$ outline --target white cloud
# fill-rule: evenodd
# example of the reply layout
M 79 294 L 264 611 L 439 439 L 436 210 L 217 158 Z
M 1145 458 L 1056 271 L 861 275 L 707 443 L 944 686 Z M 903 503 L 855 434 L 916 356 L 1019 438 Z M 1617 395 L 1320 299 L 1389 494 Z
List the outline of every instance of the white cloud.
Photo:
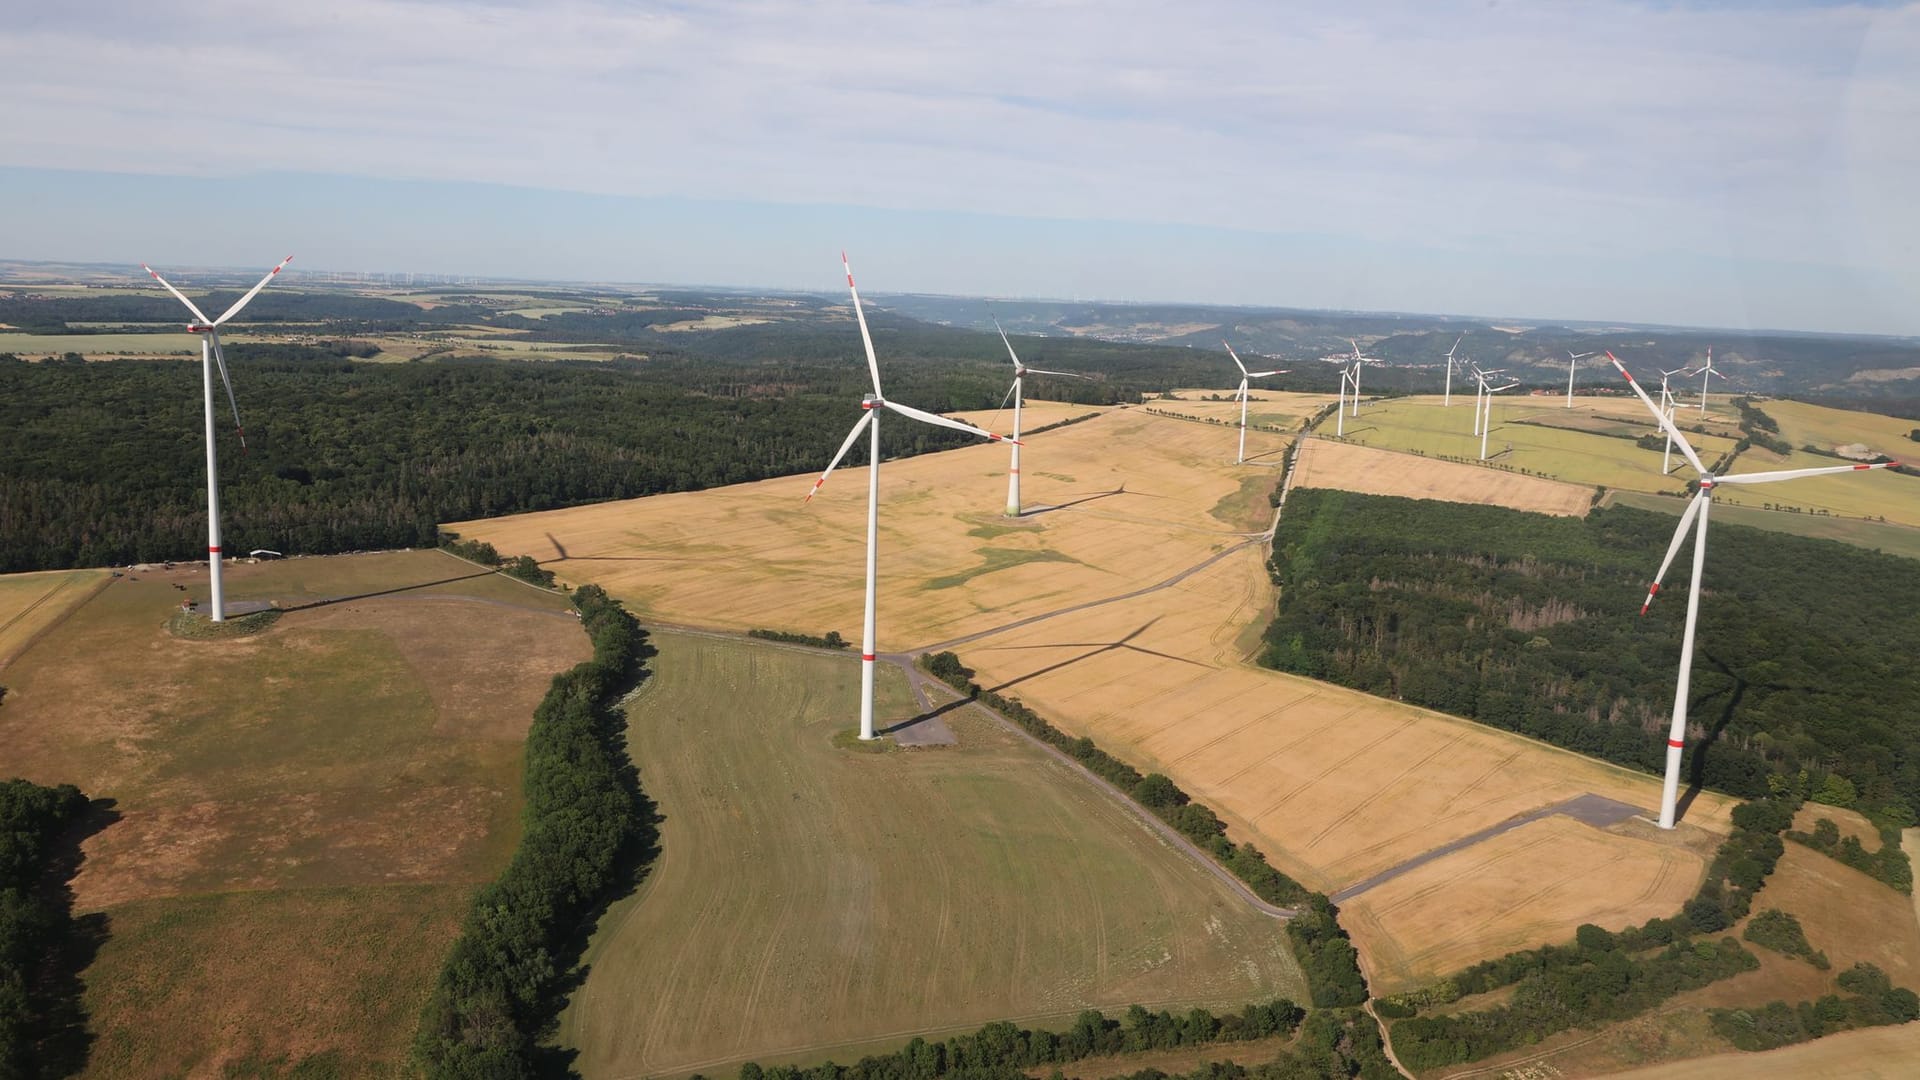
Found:
M 252 2 L 158 11 L 133 3 L 51 5 L 14 23 L 0 45 L 7 86 L 0 165 L 207 175 L 280 170 L 498 183 L 578 191 L 1165 223 L 1348 236 L 1359 242 L 1630 259 L 1662 251 L 1847 265 L 1882 272 L 1912 265 L 1920 214 L 1906 195 L 1920 151 L 1920 22 L 1913 7 L 1775 5 L 1759 9 L 1619 3 L 1338 4 L 961 3 L 483 4 L 358 0 L 313 5 Z

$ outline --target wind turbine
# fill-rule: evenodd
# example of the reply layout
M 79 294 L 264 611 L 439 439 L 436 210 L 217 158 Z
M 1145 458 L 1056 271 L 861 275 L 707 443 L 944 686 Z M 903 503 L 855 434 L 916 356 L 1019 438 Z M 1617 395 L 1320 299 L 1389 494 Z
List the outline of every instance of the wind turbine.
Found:
M 1020 476 L 1020 455 L 1022 424 L 1023 377 L 1028 374 L 1050 375 L 1085 379 L 1089 377 L 1079 374 L 1028 368 L 1021 363 L 996 317 L 994 323 L 1002 338 L 1015 369 L 1014 379 L 1009 392 L 1013 405 L 1013 418 L 1011 440 L 1011 460 L 1008 499 L 1005 514 L 1009 517 L 1019 517 L 1021 513 Z
M 1465 334 L 1461 334 L 1446 355 L 1447 368 L 1446 366 L 1445 386 L 1443 400 L 1443 407 L 1450 407 L 1450 391 L 1451 375 L 1456 363 L 1455 354 L 1459 344 L 1463 341 Z
M 1727 378 L 1713 367 L 1712 347 L 1708 346 L 1706 363 L 1694 373 L 1702 375 L 1702 391 L 1699 409 L 1702 417 L 1706 417 L 1708 386 L 1712 377 L 1718 377 L 1724 380 Z
M 1593 352 L 1577 354 L 1569 350 L 1570 359 L 1566 408 L 1570 410 L 1573 406 L 1573 396 L 1575 373 L 1575 368 L 1578 360 L 1593 357 Z
M 189 299 L 145 263 L 142 267 L 193 314 L 196 321 L 188 323 L 187 331 L 201 336 L 203 357 L 204 432 L 207 466 L 208 540 L 211 598 L 209 616 L 214 623 L 225 620 L 217 462 L 212 375 L 216 364 L 228 396 L 242 450 L 247 446 L 217 330 L 246 306 L 293 259 L 290 255 L 270 271 L 251 289 L 216 319 L 210 319 Z
M 1237 393 L 1240 402 L 1239 447 L 1236 464 L 1244 464 L 1244 448 L 1250 379 L 1287 373 L 1287 369 L 1251 372 L 1246 369 L 1229 343 L 1223 340 L 1223 344 L 1242 374 Z
M 1516 381 L 1500 387 L 1485 387 L 1483 382 L 1484 396 L 1484 413 L 1480 425 L 1481 445 L 1480 460 L 1484 461 L 1487 457 L 1487 442 L 1490 426 L 1493 395 L 1518 386 L 1520 382 Z
M 1503 373 L 1506 369 L 1479 369 L 1476 364 L 1472 369 L 1477 383 L 1474 411 L 1473 434 L 1482 434 L 1482 406 L 1485 396 L 1488 392 L 1487 385 L 1490 376 Z
M 1382 359 L 1363 356 L 1357 346 L 1357 342 L 1350 338 L 1350 344 L 1352 348 L 1352 358 L 1354 362 L 1351 371 L 1351 381 L 1353 389 L 1353 414 L 1356 418 L 1358 414 L 1358 402 L 1360 391 L 1360 376 L 1361 368 L 1364 363 L 1384 363 Z
M 870 435 L 869 490 L 868 496 L 865 599 L 862 647 L 862 685 L 860 735 L 861 740 L 874 740 L 873 693 L 876 658 L 877 540 L 880 454 L 879 409 L 884 408 L 925 423 L 957 430 L 994 441 L 1010 441 L 999 435 L 944 417 L 887 400 L 882 395 L 877 360 L 849 264 L 843 251 L 843 262 L 874 390 L 861 403 L 862 415 L 806 497 L 807 503 L 816 494 L 865 429 Z
M 1640 612 L 1644 616 L 1659 591 L 1662 579 L 1676 557 L 1690 527 L 1695 529 L 1691 578 L 1674 703 L 1668 741 L 1659 828 L 1672 829 L 1675 824 L 1678 781 L 1686 731 L 1688 696 L 1705 558 L 1708 518 L 1714 488 L 1721 484 L 1761 484 L 1819 475 L 1866 471 L 1898 464 L 1890 462 L 1785 470 L 1715 477 L 1706 467 L 1669 416 L 1659 408 L 1618 359 L 1608 352 L 1606 357 L 1618 369 L 1699 475 L 1698 490 L 1683 512 L 1668 549 Z
M 1662 372 L 1661 393 L 1661 406 L 1669 421 L 1673 419 L 1676 407 L 1676 399 L 1669 388 L 1669 380 L 1673 375 L 1687 373 L 1684 367 Z M 1663 459 L 1663 476 L 1671 473 L 1671 454 L 1673 446 L 1672 434 L 1668 434 Z

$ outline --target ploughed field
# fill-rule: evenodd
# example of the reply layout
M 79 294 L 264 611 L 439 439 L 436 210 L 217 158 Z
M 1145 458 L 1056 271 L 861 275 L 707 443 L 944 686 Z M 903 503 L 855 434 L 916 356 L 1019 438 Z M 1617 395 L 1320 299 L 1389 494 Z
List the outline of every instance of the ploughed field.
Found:
M 1003 518 L 1008 448 L 989 444 L 886 464 L 881 479 L 879 651 L 955 650 L 983 684 L 1024 699 L 1061 729 L 1088 736 L 1144 771 L 1160 770 L 1220 812 L 1235 839 L 1254 841 L 1285 872 L 1333 894 L 1501 823 L 1590 792 L 1643 809 L 1658 806 L 1658 781 L 1487 727 L 1248 664 L 1273 607 L 1264 540 L 1288 436 L 1249 430 L 1248 452 L 1274 464 L 1231 466 L 1237 432 L 1132 408 L 1037 435 L 1022 452 L 1027 515 Z M 843 467 L 808 506 L 809 476 L 449 526 L 509 554 L 532 554 L 567 582 L 599 582 L 653 622 L 737 629 L 761 627 L 859 639 L 867 478 L 862 467 Z M 1377 992 L 1400 990 L 1460 964 L 1563 938 L 1580 921 L 1618 927 L 1674 912 L 1696 887 L 1725 820 L 1727 801 L 1707 794 L 1694 803 L 1679 833 L 1548 819 L 1432 859 L 1391 882 L 1373 903 L 1363 891 L 1342 904 Z M 1583 858 L 1565 861 L 1544 881 L 1507 847 L 1545 829 L 1571 833 Z M 1319 407 L 1317 396 L 1291 410 L 1303 418 Z
M 661 817 L 660 854 L 637 892 L 610 908 L 588 948 L 588 977 L 562 1018 L 559 1037 L 586 1076 L 730 1074 L 739 1060 L 810 1062 L 893 1048 L 911 1035 L 970 1030 L 998 1018 L 1064 1028 L 1081 1009 L 1224 1007 L 1306 993 L 1281 925 L 1171 844 L 1111 794 L 1016 733 L 968 709 L 946 714 L 959 746 L 915 751 L 847 746 L 860 678 L 854 658 L 738 640 L 655 631 L 651 677 L 627 704 L 629 748 Z M 881 727 L 916 713 L 898 668 L 887 668 L 879 688 Z
M 73 888 L 75 916 L 106 932 L 98 954 L 82 974 L 93 1042 L 89 1076 L 221 1075 L 296 1068 L 352 1074 L 393 1071 L 404 1061 L 422 1007 L 475 886 L 497 874 L 517 841 L 523 736 L 551 676 L 588 656 L 588 642 L 562 600 L 431 550 L 235 565 L 227 574 L 229 600 L 340 601 L 286 612 L 261 632 L 235 637 L 180 636 L 170 628 L 184 598 L 207 599 L 206 566 L 140 567 L 111 580 L 0 670 L 8 694 L 0 712 L 5 772 L 45 784 L 70 783 L 111 805 L 106 824 L 86 840 Z M 0 579 L 0 597 L 20 581 L 47 582 L 49 574 Z

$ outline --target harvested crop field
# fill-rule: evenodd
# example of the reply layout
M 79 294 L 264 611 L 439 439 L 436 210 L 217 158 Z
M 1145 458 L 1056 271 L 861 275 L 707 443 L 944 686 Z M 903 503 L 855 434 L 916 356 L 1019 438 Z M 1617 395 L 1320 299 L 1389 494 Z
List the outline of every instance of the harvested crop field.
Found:
M 658 632 L 654 674 L 628 705 L 629 745 L 662 816 L 661 856 L 638 892 L 610 909 L 584 958 L 591 972 L 561 1022 L 560 1041 L 581 1051 L 576 1066 L 589 1076 L 728 1074 L 737 1060 L 809 1062 L 892 1048 L 913 1034 L 970 1029 L 995 1019 L 1066 1024 L 1082 1008 L 1224 1006 L 1305 993 L 1280 925 L 1170 844 L 1114 797 L 1018 735 L 967 709 L 947 715 L 961 743 L 941 750 L 861 752 L 836 741 L 853 716 L 860 669 L 851 658 L 735 640 Z M 878 707 L 885 723 L 913 712 L 904 681 L 888 668 Z
M 1375 494 L 1502 506 L 1520 510 L 1568 516 L 1584 516 L 1594 498 L 1592 488 L 1467 464 L 1437 460 L 1324 439 L 1306 439 L 1298 454 L 1292 486 L 1329 488 Z
M 263 630 L 238 637 L 179 637 L 168 629 L 183 597 L 206 595 L 204 564 L 129 570 L 9 665 L 0 731 L 9 770 L 41 783 L 73 783 L 94 798 L 112 800 L 112 822 L 86 840 L 74 889 L 76 914 L 103 912 L 110 935 L 87 979 L 93 1026 L 102 1035 L 94 1075 L 171 1075 L 332 1053 L 352 1068 L 399 1060 L 472 886 L 495 875 L 518 838 L 522 739 L 551 676 L 589 655 L 587 640 L 561 600 L 430 550 L 239 565 L 228 576 L 234 600 L 338 601 L 285 612 Z M 291 987 L 330 995 L 333 1003 L 286 1004 Z
M 1144 771 L 1158 769 L 1221 812 L 1235 837 L 1254 841 L 1282 870 L 1331 892 L 1506 820 L 1588 792 L 1643 808 L 1657 805 L 1658 781 L 1480 725 L 1249 665 L 1273 602 L 1264 562 L 1276 469 L 1226 466 L 1236 433 L 1126 408 L 1036 437 L 1023 455 L 1030 502 L 1056 506 L 1013 521 L 1002 518 L 1007 448 L 983 446 L 889 463 L 882 472 L 880 651 L 956 650 L 982 684 L 1024 699 L 1062 729 L 1089 736 Z M 856 467 L 836 474 L 810 508 L 800 504 L 812 478 L 802 477 L 450 526 L 510 554 L 532 553 L 568 582 L 599 582 L 653 621 L 733 629 L 760 627 L 859 638 L 866 476 Z M 1465 961 L 1563 938 L 1572 922 L 1624 925 L 1649 881 L 1621 885 L 1597 870 L 1569 886 L 1557 927 L 1516 911 L 1489 920 L 1448 947 Z M 1643 861 L 1648 844 L 1674 846 L 1678 877 L 1699 873 L 1688 839 L 1599 834 L 1593 848 Z M 1424 931 L 1383 920 L 1355 934 L 1364 955 L 1419 952 Z M 1686 819 L 1697 835 L 1725 832 L 1726 800 L 1702 796 Z

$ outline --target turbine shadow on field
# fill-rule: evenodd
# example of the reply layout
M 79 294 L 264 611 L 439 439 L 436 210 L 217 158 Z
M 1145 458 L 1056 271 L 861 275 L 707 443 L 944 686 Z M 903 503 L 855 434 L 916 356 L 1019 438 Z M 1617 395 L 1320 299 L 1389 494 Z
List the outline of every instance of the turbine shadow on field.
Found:
M 952 700 L 894 724 L 878 729 L 878 734 L 889 735 L 929 722 L 972 703 L 974 699 L 970 697 L 963 697 Z
M 107 913 L 97 911 L 72 920 L 65 939 L 50 941 L 40 975 L 39 996 L 44 1003 L 39 1025 L 42 1035 L 37 1044 L 30 1044 L 43 1076 L 66 1077 L 79 1074 L 86 1068 L 95 1036 L 89 1029 L 84 997 L 86 986 L 82 976 L 110 935 L 111 924 Z M 95 799 L 60 839 L 47 878 L 59 904 L 70 913 L 75 899 L 70 885 L 84 862 L 83 842 L 121 819 L 114 799 Z
M 581 962 L 591 937 L 610 906 L 632 895 L 649 873 L 660 852 L 659 827 L 665 818 L 640 786 L 639 773 L 627 749 L 626 718 L 623 702 L 653 675 L 648 663 L 658 653 L 644 628 L 637 628 L 634 656 L 636 660 L 634 677 L 608 694 L 609 703 L 598 710 L 597 721 L 606 727 L 614 750 L 621 762 L 619 783 L 633 801 L 637 812 L 638 828 L 618 856 L 607 888 L 600 890 L 601 902 L 585 913 L 573 933 L 555 944 L 553 951 L 554 966 L 566 973 L 556 981 L 556 992 L 544 1002 L 536 1029 L 552 1032 L 572 994 L 586 983 L 592 966 Z M 542 1077 L 579 1077 L 573 1066 L 579 1050 L 544 1044 L 535 1051 L 535 1074 Z
M 1012 679 L 990 688 L 992 692 L 1002 692 L 1018 684 L 1059 670 L 1113 650 L 1124 650 L 1204 668 L 1209 665 L 1186 658 L 1133 645 L 1132 642 L 1162 618 L 1156 616 L 1114 642 L 1071 642 L 995 647 L 993 651 L 1013 651 L 1037 649 L 1090 648 L 1089 652 L 1063 660 Z
M 550 533 L 544 533 L 546 539 L 551 543 L 557 554 L 556 561 L 565 561 L 570 557 L 565 548 L 558 539 Z
M 1040 506 L 1022 513 L 1020 517 L 1024 518 L 1037 516 L 1056 511 L 1062 510 L 1093 501 L 1131 493 L 1126 491 L 1126 486 L 1123 482 L 1119 487 L 1113 490 L 1091 494 L 1066 502 Z
M 483 569 L 473 573 L 352 595 L 318 599 L 285 607 L 282 611 L 300 611 L 353 601 L 399 594 L 417 590 L 490 576 L 495 571 Z

